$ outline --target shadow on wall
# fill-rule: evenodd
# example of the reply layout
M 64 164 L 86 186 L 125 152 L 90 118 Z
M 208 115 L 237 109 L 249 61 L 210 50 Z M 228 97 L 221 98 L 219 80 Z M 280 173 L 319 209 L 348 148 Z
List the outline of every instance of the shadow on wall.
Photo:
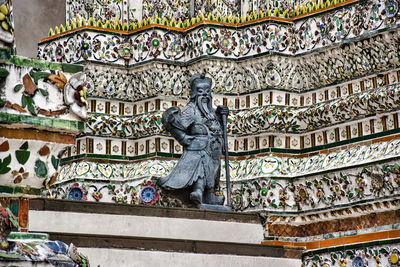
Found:
M 17 54 L 23 56 L 34 58 L 37 56 L 37 45 L 40 40 L 48 36 L 49 29 L 61 24 L 65 24 L 65 0 L 13 0 L 14 23 L 16 43 Z

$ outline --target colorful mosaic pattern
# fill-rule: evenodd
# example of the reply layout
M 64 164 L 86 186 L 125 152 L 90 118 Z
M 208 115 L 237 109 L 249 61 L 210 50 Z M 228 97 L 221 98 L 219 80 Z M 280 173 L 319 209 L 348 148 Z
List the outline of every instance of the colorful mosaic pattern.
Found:
M 196 0 L 194 1 L 195 11 L 195 15 L 200 16 L 202 15 L 200 14 L 206 14 L 204 15 L 212 14 L 215 18 L 220 17 L 222 18 L 236 16 L 236 17 L 240 17 L 240 1 L 234 0 L 218 0 L 214 1 L 208 0 Z
M 104 0 L 67 0 L 66 3 L 67 13 L 66 11 L 67 16 L 66 21 L 71 21 L 78 18 L 82 19 L 83 18 L 87 20 L 92 17 L 96 21 L 101 21 L 104 23 L 111 20 L 114 21 L 118 18 L 119 19 L 123 19 L 123 5 L 124 1 L 116 0 L 110 0 L 112 1 Z
M 178 22 L 179 20 L 184 21 L 190 16 L 189 13 L 190 0 L 177 0 L 169 1 L 147 0 L 143 0 L 143 19 L 146 20 L 150 18 L 160 17 L 161 18 L 166 18 L 169 20 L 173 19 Z
M 57 176 L 60 160 L 60 152 L 62 153 L 67 145 L 61 143 L 37 141 L 29 141 L 18 139 L 9 139 L 2 137 L 0 140 L 0 175 L 2 175 L 2 185 L 10 185 L 27 186 L 35 188 L 41 188 L 48 183 L 54 183 Z
M 124 204 L 137 204 L 170 207 L 181 207 L 185 205 L 179 200 L 170 197 L 164 194 L 158 186 L 152 180 L 142 179 L 143 180 L 127 182 L 122 184 L 116 183 L 110 183 L 106 184 L 94 181 L 90 182 L 67 184 L 63 186 L 59 186 L 55 189 L 45 190 L 43 193 L 45 197 L 83 201 L 110 202 Z
M 253 106 L 270 104 L 298 106 L 314 104 L 323 101 L 373 88 L 398 81 L 397 74 L 393 73 L 385 80 L 384 73 L 357 81 L 350 82 L 354 88 L 349 88 L 349 83 L 341 84 L 340 93 L 332 83 L 342 81 L 342 78 L 353 79 L 360 75 L 372 74 L 378 65 L 382 72 L 398 67 L 396 57 L 397 51 L 391 49 L 382 50 L 360 71 L 348 71 L 342 68 L 336 69 L 335 65 L 322 62 L 316 64 L 310 54 L 303 59 L 308 61 L 298 65 L 297 58 L 292 65 L 287 59 L 278 56 L 272 58 L 270 64 L 265 64 L 265 59 L 253 59 L 239 65 L 233 62 L 228 62 L 221 64 L 212 60 L 196 63 L 186 67 L 172 66 L 165 64 L 156 64 L 156 69 L 149 66 L 144 66 L 134 70 L 107 69 L 93 65 L 86 69 L 89 85 L 88 96 L 99 97 L 104 97 L 123 100 L 140 100 L 151 97 L 160 96 L 172 96 L 186 99 L 188 86 L 187 81 L 189 76 L 197 71 L 202 70 L 213 79 L 214 92 L 226 94 L 231 109 L 248 108 Z M 244 94 L 264 89 L 261 105 L 258 100 L 251 99 L 248 103 L 244 95 L 241 99 L 238 107 L 230 95 Z M 353 52 L 346 52 L 344 48 L 341 52 L 347 53 L 349 65 L 353 68 L 357 66 L 352 63 L 359 57 L 359 53 Z M 313 93 L 307 94 L 299 94 L 295 92 L 318 88 L 319 90 L 314 98 Z M 327 58 L 333 63 L 343 64 L 342 60 L 334 54 Z M 286 94 L 277 90 L 291 90 L 290 102 L 286 104 Z M 379 59 L 384 59 L 388 52 L 392 60 L 372 62 Z M 319 75 L 327 72 L 332 73 L 328 76 Z M 365 49 L 365 61 L 369 56 Z M 372 44 L 373 40 L 363 40 Z M 320 86 L 330 86 L 323 90 Z M 326 97 L 325 90 L 329 90 Z M 273 95 L 268 94 L 274 90 Z M 304 95 L 304 100 L 299 99 Z M 279 65 L 271 65 L 275 62 Z
M 45 70 L 24 66 L 18 66 L 6 65 L 2 69 L 4 76 L 2 77 L 4 85 L 0 90 L 1 100 L 0 106 L 3 112 L 7 111 L 11 113 L 15 113 L 30 116 L 37 116 L 54 117 L 72 121 L 78 118 L 87 118 L 87 108 L 86 93 L 87 89 L 86 76 L 84 73 L 75 73 L 77 74 L 65 73 L 61 70 L 55 71 Z M 11 91 L 6 89 L 11 87 Z
M 302 158 L 267 156 L 246 160 L 230 161 L 230 172 L 233 183 L 232 192 L 233 207 L 237 210 L 313 210 L 317 208 L 330 208 L 359 201 L 375 201 L 375 199 L 391 198 L 399 195 L 400 183 L 398 175 L 400 167 L 397 163 L 397 159 L 400 152 L 400 143 L 398 139 L 390 142 L 377 143 L 367 146 L 359 146 L 344 150 Z M 99 163 L 84 161 L 63 165 L 55 182 L 57 186 L 51 189 L 47 194 L 59 197 L 70 197 L 67 193 L 77 187 L 88 188 L 93 184 L 97 188 L 105 188 L 109 185 L 114 185 L 121 182 L 126 185 L 135 186 L 149 179 L 153 179 L 155 183 L 158 178 L 168 175 L 176 164 L 176 160 L 163 161 L 157 160 L 146 160 L 148 161 L 126 164 Z M 385 163 L 377 166 L 371 165 L 373 162 L 385 160 Z M 71 183 L 77 179 L 85 182 L 76 184 L 71 187 Z M 82 199 L 88 189 L 81 189 L 80 198 Z M 154 193 L 163 194 L 156 188 L 158 190 L 148 189 Z M 339 167 L 343 171 L 336 171 Z
M 108 21 L 114 21 L 116 18 L 131 23 L 135 23 L 143 19 L 142 24 L 149 20 L 166 20 L 177 23 L 184 23 L 200 16 L 213 20 L 235 23 L 263 18 L 264 16 L 271 17 L 293 18 L 300 17 L 313 12 L 319 11 L 349 2 L 355 2 L 351 0 L 343 0 L 329 1 L 319 0 L 315 1 L 305 0 L 300 1 L 266 0 L 253 1 L 253 0 L 240 1 L 234 0 L 218 0 L 214 1 L 206 0 L 181 0 L 163 1 L 145 0 L 140 2 L 115 0 L 110 1 L 98 0 L 83 1 L 81 0 L 70 0 L 66 2 L 67 18 L 68 23 L 78 16 L 86 20 L 93 19 L 97 24 L 100 23 L 104 24 Z
M 243 63 L 227 62 L 220 64 L 210 60 L 207 64 L 213 66 L 206 68 L 204 63 L 196 63 L 182 67 L 163 64 L 157 64 L 155 69 L 150 66 L 138 68 L 134 71 L 130 70 L 109 70 L 99 71 L 97 66 L 88 67 L 86 71 L 93 86 L 88 91 L 88 95 L 126 99 L 133 99 L 137 100 L 158 95 L 170 95 L 184 97 L 186 92 L 188 76 L 201 69 L 214 79 L 214 90 L 219 93 L 232 94 L 249 92 L 267 88 L 286 89 L 293 91 L 311 89 L 332 84 L 347 79 L 353 79 L 358 76 L 373 73 L 377 68 L 381 71 L 397 68 L 399 64 L 396 42 L 397 38 L 394 34 L 385 33 L 374 37 L 357 42 L 355 47 L 345 45 L 340 48 L 331 48 L 320 55 L 308 54 L 296 59 L 279 56 L 268 56 L 268 58 L 252 59 Z M 51 47 L 56 47 L 60 57 L 51 55 L 55 50 L 49 46 L 48 55 L 43 55 L 44 58 L 53 57 L 57 60 L 70 62 L 63 52 L 68 50 L 72 63 L 74 56 L 78 61 L 84 59 L 121 64 L 126 61 L 126 54 L 119 54 L 121 46 L 127 54 L 130 61 L 136 57 L 133 48 L 126 48 L 127 42 L 118 37 L 108 39 L 102 43 L 105 36 L 97 35 L 96 44 L 84 41 L 78 44 L 71 44 L 71 50 L 60 47 L 55 43 L 51 43 Z M 155 43 L 155 47 L 147 51 L 146 55 L 151 58 L 162 54 L 162 42 L 158 38 L 159 34 L 153 31 L 147 43 Z M 95 37 L 86 32 L 76 36 L 79 38 L 87 38 L 91 40 Z M 310 96 L 305 99 L 303 105 L 308 105 L 314 102 Z M 284 105 L 284 98 L 278 99 L 276 104 Z M 347 54 L 344 58 L 339 57 L 340 54 Z M 329 92 L 329 95 L 334 94 L 339 95 L 335 92 Z M 331 97 L 325 97 L 323 92 L 322 97 L 326 99 Z M 76 49 L 77 53 L 70 52 Z M 68 38 L 73 41 L 73 37 Z M 369 88 L 366 83 L 365 88 Z M 357 88 L 353 88 L 355 93 Z M 321 97 L 319 92 L 318 99 Z
M 299 108 L 293 107 L 267 106 L 259 108 L 255 108 L 231 112 L 228 118 L 228 133 L 232 135 L 242 135 L 259 134 L 265 132 L 298 133 L 302 133 L 332 126 L 339 123 L 355 121 L 366 117 L 371 114 L 388 113 L 398 109 L 400 104 L 398 100 L 399 96 L 399 83 L 382 87 L 366 91 L 331 101 L 326 101 L 319 104 L 308 107 Z M 132 116 L 126 116 L 95 114 L 91 114 L 88 119 L 86 125 L 88 134 L 106 137 L 120 137 L 124 138 L 129 137 L 141 138 L 153 135 L 159 135 L 164 133 L 161 121 L 162 111 L 149 112 Z M 393 126 L 393 120 L 386 120 L 377 121 L 378 132 Z M 347 130 L 344 137 L 347 138 Z M 319 144 L 323 140 L 317 140 Z M 392 116 L 387 115 L 386 119 Z
M 181 204 L 163 194 L 156 184 L 157 179 L 168 174 L 177 160 L 149 160 L 124 164 L 119 162 L 153 156 L 175 157 L 183 151 L 162 128 L 160 119 L 163 111 L 172 106 L 181 106 L 186 103 L 189 77 L 196 72 L 204 72 L 214 80 L 214 105 L 226 104 L 231 110 L 228 126 L 230 137 L 229 150 L 239 156 L 279 149 L 284 152 L 312 151 L 397 133 L 398 119 L 398 35 L 394 29 L 398 26 L 399 18 L 396 4 L 390 1 L 367 1 L 354 3 L 335 9 L 328 9 L 332 5 L 340 5 L 342 1 L 295 2 L 277 1 L 194 1 L 197 17 L 184 21 L 184 16 L 190 16 L 191 1 L 173 1 L 167 2 L 145 1 L 143 7 L 144 21 L 132 24 L 116 21 L 78 20 L 55 32 L 58 36 L 40 44 L 39 57 L 50 61 L 67 62 L 88 62 L 86 69 L 90 111 L 85 136 L 78 138 L 76 144 L 66 152 L 62 167 L 54 185 L 45 192 L 45 196 L 82 200 L 172 206 Z M 231 161 L 230 167 L 233 184 L 231 200 L 236 211 L 301 212 L 340 207 L 360 202 L 374 203 L 379 199 L 393 200 L 399 196 L 398 165 L 399 144 L 396 140 L 352 146 L 326 154 L 299 157 L 266 155 L 259 157 Z M 86 161 L 84 157 L 110 159 L 110 163 Z M 328 12 L 306 17 L 305 14 L 325 8 Z M 66 32 L 81 26 L 91 26 L 72 33 Z
M 342 42 L 346 40 L 361 36 L 367 33 L 398 24 L 398 17 L 388 15 L 385 2 L 371 3 L 367 1 L 363 5 L 359 4 L 315 17 L 302 19 L 292 24 L 273 23 L 266 21 L 259 24 L 247 26 L 239 29 L 223 25 L 221 29 L 210 25 L 203 27 L 195 27 L 182 33 L 178 32 L 162 30 L 149 30 L 139 33 L 135 33 L 129 38 L 133 55 L 130 64 L 141 62 L 151 59 L 160 59 L 185 61 L 202 56 L 216 56 L 226 58 L 240 58 L 273 51 L 289 55 L 302 53 Z M 120 57 L 114 52 L 114 57 L 111 50 L 122 42 L 122 38 L 112 34 L 97 34 L 87 31 L 72 38 L 68 36 L 58 40 L 51 40 L 41 44 L 39 48 L 39 57 L 52 61 L 56 60 L 55 55 L 55 50 L 58 45 L 64 49 L 61 56 L 65 62 L 78 62 L 84 60 L 89 60 L 111 63 L 116 63 Z M 69 29 L 83 25 L 96 26 L 96 22 L 79 21 L 65 27 Z M 365 48 L 363 43 L 356 44 L 355 49 Z M 374 53 L 379 53 L 378 47 L 373 47 Z M 125 64 L 124 60 L 120 60 L 119 64 Z M 117 27 L 122 29 L 122 25 Z M 114 28 L 111 24 L 109 27 Z
M 338 266 L 342 267 L 345 266 L 351 266 L 355 267 L 364 266 L 399 266 L 400 253 L 398 244 L 399 240 L 398 239 L 394 239 L 386 242 L 384 241 L 380 241 L 351 246 L 345 247 L 341 246 L 329 251 L 326 249 L 308 253 L 303 258 L 303 266 L 308 267 L 325 266 L 323 267 Z M 363 247 L 359 246 L 363 244 Z

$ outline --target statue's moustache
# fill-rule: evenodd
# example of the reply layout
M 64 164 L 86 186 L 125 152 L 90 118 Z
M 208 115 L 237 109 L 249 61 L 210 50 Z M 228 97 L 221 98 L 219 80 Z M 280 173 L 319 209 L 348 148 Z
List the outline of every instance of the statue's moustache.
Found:
M 211 101 L 211 97 L 209 96 L 198 96 L 198 100 L 199 102 L 203 102 L 204 100 Z

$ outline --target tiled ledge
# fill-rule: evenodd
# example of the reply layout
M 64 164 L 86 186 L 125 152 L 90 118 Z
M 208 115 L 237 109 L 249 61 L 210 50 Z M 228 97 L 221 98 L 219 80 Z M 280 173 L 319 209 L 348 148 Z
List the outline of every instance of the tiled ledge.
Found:
M 328 247 L 323 247 L 306 251 L 303 255 L 302 262 L 304 267 L 318 266 L 322 266 L 322 264 L 329 266 L 397 266 L 399 262 L 399 250 L 400 240 L 397 233 L 391 232 L 387 233 L 379 233 L 361 236 L 354 239 L 344 239 L 338 242 L 334 242 Z
M 75 145 L 69 148 L 62 160 L 63 164 L 84 160 L 91 161 L 122 163 L 126 163 L 130 161 L 156 160 L 175 159 L 179 158 L 182 153 L 182 148 L 176 141 L 169 137 L 161 136 L 157 136 L 135 140 L 112 139 L 96 136 L 91 136 L 84 138 L 79 138 Z M 249 160 L 253 158 L 262 157 L 269 155 L 279 157 L 285 157 L 302 158 L 314 156 L 317 154 L 327 154 L 341 150 L 347 150 L 359 146 L 370 145 L 381 142 L 387 142 L 399 138 L 400 128 L 364 136 L 336 142 L 298 149 L 290 149 L 282 147 L 274 147 L 274 136 L 254 136 L 235 139 L 229 137 L 229 156 L 230 160 Z M 258 142 L 258 149 L 251 149 L 247 148 L 247 151 L 237 151 L 237 146 L 245 143 Z M 271 145 L 260 148 L 260 144 L 263 139 L 269 141 Z M 297 140 L 292 137 L 284 138 L 285 144 L 292 140 Z M 309 140 L 314 135 L 306 136 Z M 236 150 L 231 146 L 235 144 Z M 166 145 L 164 150 L 164 143 Z
M 398 230 L 400 225 L 398 206 L 398 202 L 394 201 L 382 203 L 376 203 L 377 208 L 372 205 L 354 205 L 346 209 L 336 210 L 332 210 L 323 214 L 321 213 L 311 213 L 307 216 L 299 214 L 288 219 L 283 216 L 276 216 L 270 215 L 264 224 L 266 228 L 266 241 L 299 242 L 307 242 L 328 239 L 333 239 L 348 236 L 359 235 L 374 232 L 392 230 Z M 302 223 L 296 225 L 300 219 Z
M 389 138 L 384 138 L 370 142 L 365 142 L 347 147 L 341 147 L 338 149 L 327 150 L 322 153 L 315 153 L 300 155 L 277 153 L 259 154 L 255 157 L 235 157 L 230 158 L 231 176 L 231 180 L 240 182 L 265 177 L 280 179 L 287 179 L 307 177 L 311 177 L 316 175 L 356 168 L 373 164 L 394 161 L 399 158 L 400 149 L 398 136 L 392 136 Z M 147 161 L 139 160 L 132 162 L 127 162 L 128 157 L 123 161 L 116 157 L 111 156 L 103 157 L 88 154 L 77 157 L 64 159 L 63 164 L 63 169 L 56 183 L 62 183 L 77 179 L 92 180 L 97 182 L 104 181 L 115 181 L 140 179 L 144 177 L 159 177 L 167 175 L 176 163 L 176 160 L 172 161 L 166 157 L 153 156 L 148 158 L 142 157 Z M 92 173 L 87 170 L 96 170 L 98 164 L 103 165 L 109 165 L 117 175 L 112 175 L 96 172 L 96 178 L 93 180 Z M 268 167 L 262 167 L 264 161 L 268 162 L 272 166 Z M 122 175 L 124 166 L 129 169 L 128 173 Z M 158 172 L 153 172 L 159 167 L 162 171 Z M 141 169 L 138 173 L 130 170 Z M 153 170 L 152 165 L 158 166 Z M 222 178 L 224 181 L 224 173 L 222 173 Z M 248 167 L 253 170 L 247 170 Z
M 277 241 L 263 241 L 262 244 L 265 245 L 290 246 L 293 247 L 306 247 L 307 250 L 314 250 L 318 249 L 320 253 L 321 252 L 331 250 L 337 250 L 344 249 L 339 246 L 345 246 L 346 248 L 357 247 L 363 247 L 367 246 L 366 242 L 373 242 L 369 244 L 387 243 L 391 244 L 394 240 L 384 240 L 387 239 L 396 239 L 400 238 L 400 230 L 389 230 L 391 231 L 386 231 L 349 236 L 325 240 L 312 241 L 308 242 L 299 242 Z M 311 254 L 314 252 L 304 253 L 307 254 Z M 320 249 L 326 249 L 321 251 Z M 399 240 L 396 241 L 399 242 Z
M 260 219 L 257 213 L 243 213 L 220 211 L 204 210 L 184 208 L 178 208 L 160 207 L 141 205 L 131 205 L 107 203 L 86 202 L 65 200 L 49 199 L 31 199 L 29 202 L 29 210 L 38 210 L 84 213 L 95 213 L 121 215 L 149 216 L 156 217 L 181 218 L 220 221 L 225 221 L 257 224 L 261 223 Z
M 216 92 L 213 93 L 213 106 L 226 105 L 233 111 L 238 111 L 266 106 L 284 107 L 288 106 L 290 107 L 303 108 L 329 102 L 341 98 L 347 98 L 352 95 L 360 95 L 364 91 L 368 91 L 390 85 L 394 85 L 399 82 L 400 72 L 398 69 L 388 71 L 384 71 L 371 75 L 356 78 L 350 81 L 346 81 L 333 85 L 299 92 L 275 87 L 271 88 L 267 86 L 259 88 L 253 92 L 232 93 Z M 164 111 L 173 106 L 183 107 L 189 100 L 184 96 L 179 96 L 159 95 L 137 100 L 120 100 L 114 97 L 112 99 L 94 95 L 88 98 L 90 112 L 94 116 L 105 116 L 109 115 L 122 116 L 129 116 L 158 111 Z M 89 65 L 85 72 L 93 77 L 91 73 L 93 65 Z M 119 70 L 115 70 L 118 75 Z
M 75 144 L 75 135 L 73 134 L 68 135 L 63 133 L 44 131 L 32 129 L 18 128 L 20 129 L 8 128 L 3 125 L 0 129 L 0 136 L 3 138 L 13 139 L 30 140 L 34 140 L 41 141 L 58 143 L 70 145 Z
M 13 114 L 5 113 L 0 113 L 0 124 L 12 125 L 14 127 L 18 125 L 21 128 L 26 127 L 26 128 L 35 126 L 39 129 L 43 129 L 55 131 L 62 131 L 63 133 L 67 132 L 76 134 L 82 132 L 84 129 L 84 122 L 80 121 L 76 121 L 60 119 L 57 118 L 39 117 L 24 115 Z
M 84 69 L 82 65 L 75 64 L 61 63 L 52 63 L 47 61 L 29 58 L 18 56 L 11 56 L 6 63 L 7 64 L 19 66 L 31 67 L 43 70 L 52 70 L 57 71 L 55 70 L 71 73 L 75 73 L 83 71 Z
M 330 143 L 336 142 L 375 133 L 397 128 L 398 120 L 397 115 L 400 104 L 397 100 L 399 93 L 400 83 L 396 82 L 392 84 L 380 86 L 369 90 L 349 94 L 340 98 L 318 103 L 308 107 L 290 107 L 270 105 L 230 112 L 227 127 L 228 134 L 237 137 L 254 135 L 283 133 L 287 136 L 294 135 L 321 135 L 320 139 L 312 140 L 316 144 Z M 164 134 L 161 121 L 163 111 L 172 106 L 183 106 L 183 102 L 168 103 L 156 99 L 154 103 L 142 103 L 141 109 L 149 112 L 131 116 L 119 115 L 117 104 L 113 103 L 110 109 L 111 103 L 106 101 L 96 104 L 96 100 L 91 100 L 91 110 L 99 106 L 109 114 L 112 109 L 114 114 L 106 115 L 91 112 L 86 125 L 86 134 L 95 136 L 136 139 L 154 135 Z M 337 128 L 342 136 L 334 136 L 340 133 L 330 133 L 323 138 L 321 131 L 332 131 L 332 128 Z M 295 148 L 301 144 L 298 136 L 295 144 L 288 143 L 285 148 Z M 136 105 L 129 105 L 130 115 L 135 113 Z M 124 111 L 125 103 L 120 103 L 119 112 Z M 310 146 L 306 141 L 304 147 Z M 352 127 L 346 130 L 345 126 Z M 312 142 L 311 138 L 308 143 Z

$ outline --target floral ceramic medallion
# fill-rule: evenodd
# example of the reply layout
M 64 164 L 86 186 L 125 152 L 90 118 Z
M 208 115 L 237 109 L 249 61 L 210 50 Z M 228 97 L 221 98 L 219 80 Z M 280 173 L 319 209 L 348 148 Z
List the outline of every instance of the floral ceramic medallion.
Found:
M 149 182 L 143 184 L 143 187 L 140 193 L 140 198 L 143 203 L 147 205 L 151 205 L 155 203 L 159 198 L 159 193 L 158 193 L 155 185 L 150 181 L 147 181 Z
M 119 47 L 118 52 L 119 57 L 125 60 L 129 61 L 132 57 L 132 46 L 129 40 L 130 39 L 123 41 Z
M 85 201 L 87 198 L 87 190 L 83 187 L 78 185 L 80 184 L 76 183 L 70 188 L 68 195 L 68 199 L 71 200 Z
M 389 258 L 389 262 L 391 267 L 396 267 L 400 266 L 399 253 L 400 252 L 396 249 L 394 249 L 390 255 Z
M 265 158 L 262 164 L 262 172 L 265 173 L 271 173 L 275 171 L 279 166 L 279 162 L 276 158 L 272 157 Z
M 352 267 L 364 267 L 364 261 L 362 257 L 360 256 L 358 256 L 354 258 L 352 263 Z
M 153 175 L 163 175 L 165 172 L 165 168 L 162 166 L 158 164 L 153 165 L 150 169 L 150 173 Z
M 69 105 L 72 112 L 81 118 L 86 119 L 87 117 L 87 113 L 88 103 L 86 99 L 86 93 L 88 89 L 86 81 L 86 74 L 81 72 L 72 76 L 66 84 L 64 88 L 64 100 L 67 105 Z
M 385 2 L 385 6 L 386 16 L 389 18 L 393 17 L 397 14 L 398 10 L 398 1 L 392 0 L 390 0 Z

